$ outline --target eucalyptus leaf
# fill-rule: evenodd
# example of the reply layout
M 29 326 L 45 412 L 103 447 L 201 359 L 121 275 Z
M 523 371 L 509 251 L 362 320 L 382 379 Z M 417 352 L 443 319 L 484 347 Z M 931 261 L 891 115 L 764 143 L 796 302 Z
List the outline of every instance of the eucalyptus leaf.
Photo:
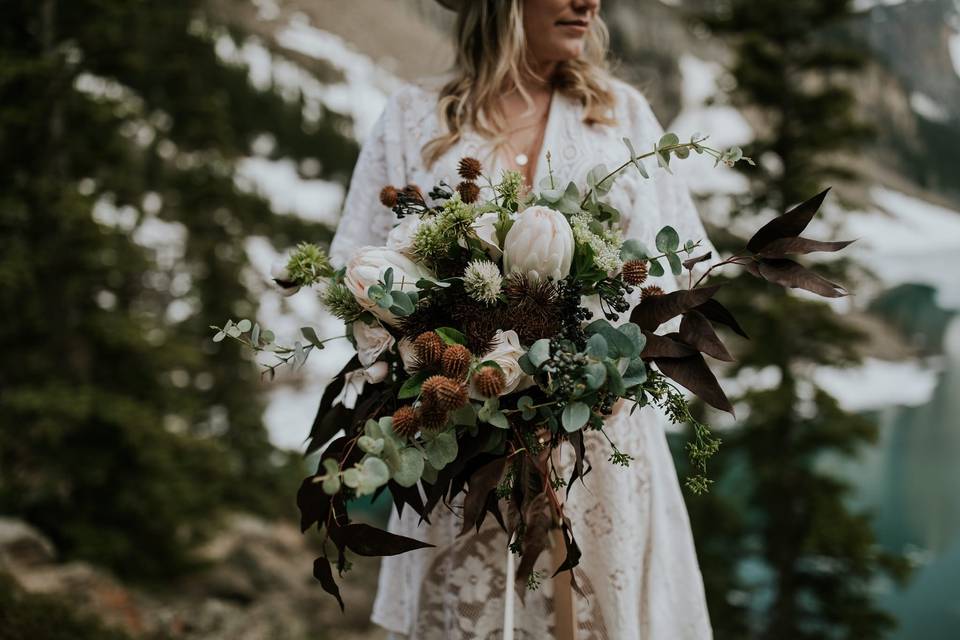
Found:
M 237 324 L 237 328 L 242 332 L 248 332 L 252 327 L 252 322 L 248 319 L 241 319 Z
M 606 358 L 609 351 L 607 341 L 602 334 L 596 333 L 587 340 L 586 349 L 586 353 L 591 356 L 598 359 Z
M 490 413 L 486 421 L 488 423 L 500 429 L 509 429 L 509 423 L 505 414 L 501 411 L 495 411 Z
M 648 265 L 648 272 L 650 276 L 655 277 L 659 277 L 664 276 L 665 272 L 664 268 L 658 259 L 651 259 Z
M 636 239 L 629 239 L 624 242 L 620 250 L 620 256 L 623 261 L 640 260 L 646 260 L 650 254 L 646 246 L 640 241 Z
M 384 448 L 385 442 L 383 438 L 371 438 L 370 436 L 364 435 L 357 439 L 357 446 L 366 453 L 373 455 L 380 455 Z
M 443 327 L 435 329 L 435 331 L 443 340 L 448 345 L 457 344 L 462 345 L 466 344 L 467 340 L 463 333 L 451 327 Z
M 659 251 L 664 253 L 669 252 L 674 252 L 679 248 L 680 239 L 676 230 L 672 227 L 668 225 L 663 227 L 656 235 L 656 246 Z
M 405 381 L 398 392 L 397 399 L 406 399 L 415 397 L 419 395 L 423 383 L 430 374 L 428 371 L 420 371 Z
M 607 375 L 606 368 L 603 363 L 591 363 L 585 367 L 585 379 L 588 389 L 592 391 L 595 391 L 602 387 L 606 380 Z
M 427 459 L 431 466 L 438 470 L 440 470 L 455 459 L 458 453 L 458 446 L 457 441 L 454 435 L 448 432 L 444 432 L 437 435 L 427 443 L 424 449 Z
M 681 261 L 679 257 L 676 253 L 668 253 L 666 257 L 668 263 L 674 276 L 677 276 L 681 274 L 683 269 Z
M 399 466 L 392 470 L 392 480 L 403 487 L 412 487 L 418 482 L 423 474 L 425 465 L 423 454 L 418 450 L 412 447 L 408 447 L 399 452 Z
M 548 360 L 550 356 L 549 339 L 545 338 L 535 341 L 526 354 L 531 364 L 538 369 L 542 364 Z
M 574 402 L 567 405 L 564 409 L 561 418 L 561 423 L 565 431 L 570 432 L 576 431 L 582 428 L 588 422 L 590 415 L 590 410 L 588 406 L 581 402 Z

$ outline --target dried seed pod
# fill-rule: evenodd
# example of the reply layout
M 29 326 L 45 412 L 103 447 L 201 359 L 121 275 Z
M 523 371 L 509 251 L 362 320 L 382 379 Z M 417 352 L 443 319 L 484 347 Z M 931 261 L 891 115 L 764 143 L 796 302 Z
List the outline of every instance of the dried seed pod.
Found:
M 469 181 L 463 181 L 458 184 L 457 191 L 460 195 L 463 202 L 468 203 L 474 203 L 479 199 L 480 193 L 480 187 L 475 182 Z
M 631 285 L 639 285 L 646 281 L 648 274 L 648 268 L 646 262 L 642 260 L 631 260 L 623 264 L 622 275 L 624 281 Z
M 485 366 L 475 373 L 472 380 L 477 391 L 485 397 L 489 398 L 498 397 L 505 387 L 505 377 L 502 371 L 495 367 Z
M 413 184 L 408 184 L 403 190 L 403 195 L 411 200 L 421 203 L 425 202 L 423 194 L 421 190 L 417 185 Z
M 412 406 L 406 405 L 397 409 L 394 413 L 392 419 L 393 432 L 401 438 L 408 438 L 413 436 L 419 428 L 419 422 L 416 413 Z
M 458 172 L 460 176 L 466 180 L 475 180 L 481 175 L 482 169 L 481 161 L 471 157 L 465 157 L 460 160 L 458 167 Z
M 439 365 L 446 347 L 442 339 L 436 332 L 430 331 L 420 334 L 414 341 L 414 346 L 417 357 L 426 367 L 434 367 Z
M 664 295 L 663 289 L 658 286 L 654 285 L 650 285 L 641 289 L 641 293 L 642 295 L 641 300 Z
M 472 360 L 472 354 L 468 348 L 462 345 L 456 344 L 447 347 L 442 356 L 441 361 L 441 370 L 444 375 L 458 381 L 462 381 L 466 376 Z
M 437 375 L 427 378 L 421 388 L 421 398 L 427 411 L 435 410 L 448 411 L 461 407 L 469 401 L 467 390 L 463 383 L 444 376 Z
M 386 207 L 391 209 L 397 204 L 399 192 L 395 187 L 387 185 L 381 191 L 379 197 L 381 203 Z
M 433 408 L 421 407 L 417 412 L 417 417 L 419 421 L 421 428 L 425 431 L 437 432 L 442 430 L 446 426 L 449 416 L 449 412 L 438 408 Z

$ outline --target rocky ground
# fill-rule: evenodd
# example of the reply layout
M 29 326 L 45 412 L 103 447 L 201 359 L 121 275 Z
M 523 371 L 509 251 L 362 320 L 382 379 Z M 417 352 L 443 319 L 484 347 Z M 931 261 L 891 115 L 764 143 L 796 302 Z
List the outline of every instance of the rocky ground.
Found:
M 75 606 L 80 612 L 93 614 L 108 625 L 126 631 L 132 638 L 192 640 L 378 640 L 387 635 L 368 622 L 376 582 L 377 562 L 355 558 L 354 569 L 340 585 L 348 609 L 342 614 L 334 601 L 322 591 L 310 573 L 315 552 L 293 524 L 270 523 L 247 516 L 234 516 L 216 537 L 201 552 L 207 568 L 159 590 L 125 585 L 103 570 L 81 562 L 60 562 L 53 544 L 40 533 L 20 520 L 0 518 L 0 571 L 9 572 L 26 592 L 50 595 Z

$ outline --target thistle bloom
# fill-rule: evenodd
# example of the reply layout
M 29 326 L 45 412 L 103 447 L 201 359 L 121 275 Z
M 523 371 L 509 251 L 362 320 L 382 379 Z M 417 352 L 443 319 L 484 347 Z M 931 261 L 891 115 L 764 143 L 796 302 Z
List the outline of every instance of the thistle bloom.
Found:
M 519 273 L 524 274 L 531 280 L 540 280 L 548 278 L 560 280 L 569 274 L 574 251 L 574 235 L 566 219 L 561 213 L 542 206 L 535 206 L 528 208 L 518 215 L 504 240 L 503 255 L 504 269 L 506 274 Z
M 416 282 L 422 278 L 433 278 L 433 273 L 396 251 L 383 247 L 368 247 L 359 248 L 346 266 L 344 283 L 362 307 L 389 325 L 394 325 L 398 320 L 389 310 L 378 306 L 368 295 L 368 289 L 379 281 L 388 268 L 392 268 L 394 277 L 394 290 L 412 291 L 416 289 Z
M 485 260 L 475 260 L 468 264 L 464 273 L 464 288 L 469 296 L 475 300 L 488 304 L 494 304 L 500 295 L 503 279 L 498 267 L 495 263 Z

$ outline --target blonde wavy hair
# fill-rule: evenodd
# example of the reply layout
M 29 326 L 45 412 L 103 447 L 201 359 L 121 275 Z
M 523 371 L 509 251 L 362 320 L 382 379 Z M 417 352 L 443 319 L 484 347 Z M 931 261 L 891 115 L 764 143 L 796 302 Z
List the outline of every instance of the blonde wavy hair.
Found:
M 530 97 L 524 88 L 525 79 L 537 78 L 530 60 L 523 23 L 523 0 L 475 0 L 465 3 L 458 15 L 456 26 L 457 47 L 454 77 L 441 88 L 438 103 L 441 125 L 447 131 L 426 144 L 423 149 L 423 160 L 430 167 L 447 151 L 460 140 L 463 130 L 468 126 L 494 142 L 497 149 L 505 140 L 506 123 L 497 108 L 502 92 L 516 88 L 531 105 Z M 596 16 L 587 35 L 583 54 L 578 58 L 560 63 L 552 77 L 541 79 L 552 84 L 554 89 L 580 102 L 584 108 L 584 122 L 589 125 L 613 123 L 614 96 L 610 88 L 607 58 L 609 35 L 605 22 Z

